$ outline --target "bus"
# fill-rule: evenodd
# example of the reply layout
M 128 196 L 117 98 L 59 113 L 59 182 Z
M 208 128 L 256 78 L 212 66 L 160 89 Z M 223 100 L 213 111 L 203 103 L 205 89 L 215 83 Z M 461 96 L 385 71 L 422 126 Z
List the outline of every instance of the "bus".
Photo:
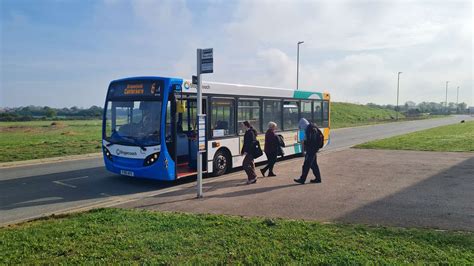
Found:
M 178 78 L 158 77 L 131 77 L 112 81 L 108 87 L 103 116 L 102 143 L 105 166 L 110 171 L 120 175 L 170 181 L 196 174 L 198 145 L 197 134 L 197 88 L 191 81 Z M 244 131 L 241 126 L 242 121 L 249 121 L 258 132 L 258 138 L 263 148 L 265 131 L 270 120 L 278 124 L 278 134 L 282 135 L 285 141 L 284 154 L 288 156 L 303 153 L 302 142 L 304 134 L 298 130 L 299 118 L 304 118 L 317 124 L 325 135 L 325 145 L 330 143 L 330 93 L 212 82 L 202 82 L 202 103 L 206 124 L 205 132 L 206 150 L 203 154 L 203 172 L 217 177 L 242 164 L 243 157 L 240 153 L 243 142 Z M 254 161 L 258 162 L 265 161 L 267 156 L 263 155 Z

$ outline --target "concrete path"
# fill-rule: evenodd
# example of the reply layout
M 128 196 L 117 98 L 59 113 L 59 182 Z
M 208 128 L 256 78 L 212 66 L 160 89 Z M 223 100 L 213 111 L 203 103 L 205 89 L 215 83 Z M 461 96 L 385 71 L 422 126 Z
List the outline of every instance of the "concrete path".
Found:
M 276 171 L 279 177 L 268 177 L 259 179 L 255 185 L 245 185 L 245 173 L 238 173 L 221 180 L 204 185 L 204 199 L 195 199 L 196 191 L 194 187 L 190 187 L 133 202 L 120 205 L 125 208 L 141 208 L 153 210 L 257 216 L 315 220 L 323 222 L 337 222 L 410 227 L 424 227 L 457 230 L 474 230 L 474 153 L 460 153 L 363 150 L 352 149 L 330 153 L 320 157 L 320 165 L 323 176 L 323 183 L 299 185 L 293 182 L 293 178 L 299 176 L 302 158 L 277 163 Z

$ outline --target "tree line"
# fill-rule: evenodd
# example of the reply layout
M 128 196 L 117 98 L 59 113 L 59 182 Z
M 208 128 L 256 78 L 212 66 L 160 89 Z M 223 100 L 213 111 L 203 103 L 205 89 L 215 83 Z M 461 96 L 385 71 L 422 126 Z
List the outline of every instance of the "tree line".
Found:
M 0 121 L 23 121 L 59 119 L 102 119 L 103 107 L 93 106 L 89 108 L 80 108 L 76 107 L 64 108 L 53 108 L 46 106 L 28 106 L 24 107 L 8 108 L 0 110 Z M 407 101 L 404 105 L 399 105 L 398 111 L 405 114 L 407 116 L 415 116 L 423 114 L 463 114 L 468 113 L 467 104 L 463 102 L 458 104 L 451 102 L 447 105 L 443 102 L 439 103 L 435 102 L 422 102 L 417 104 L 411 101 Z M 393 110 L 397 112 L 397 106 L 393 105 L 380 105 L 373 103 L 368 103 L 366 106 Z
M 417 104 L 412 101 L 408 101 L 403 104 L 398 106 L 394 105 L 379 105 L 374 103 L 370 103 L 366 104 L 367 106 L 388 109 L 401 112 L 408 116 L 415 116 L 423 114 L 441 115 L 446 114 L 467 114 L 469 111 L 467 107 L 467 104 L 463 102 L 458 104 L 453 102 L 449 102 L 447 106 L 445 102 L 439 102 L 441 103 L 433 102 L 422 102 Z
M 76 120 L 83 119 L 101 119 L 103 112 L 103 108 L 96 106 L 92 106 L 89 108 L 79 108 L 75 106 L 68 108 L 54 108 L 46 106 L 28 106 L 24 107 L 7 108 L 0 111 L 0 121 L 30 121 L 34 120 L 67 119 L 72 119 Z

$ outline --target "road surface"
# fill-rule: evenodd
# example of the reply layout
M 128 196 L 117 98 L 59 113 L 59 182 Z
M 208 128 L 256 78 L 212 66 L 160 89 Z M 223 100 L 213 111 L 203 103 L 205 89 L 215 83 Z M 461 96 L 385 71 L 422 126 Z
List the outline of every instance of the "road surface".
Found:
M 86 159 L 80 160 L 59 162 L 36 165 L 13 167 L 0 169 L 0 225 L 5 225 L 43 216 L 83 208 L 90 208 L 96 206 L 105 206 L 109 202 L 125 201 L 149 196 L 160 192 L 169 190 L 184 183 L 193 182 L 192 178 L 184 179 L 175 183 L 151 181 L 120 176 L 107 172 L 103 166 L 102 159 Z M 466 116 L 454 116 L 450 117 L 426 120 L 392 123 L 333 130 L 331 137 L 331 144 L 326 148 L 326 152 L 344 149 L 363 142 L 407 133 L 444 125 L 456 123 L 463 119 L 472 120 L 473 118 Z

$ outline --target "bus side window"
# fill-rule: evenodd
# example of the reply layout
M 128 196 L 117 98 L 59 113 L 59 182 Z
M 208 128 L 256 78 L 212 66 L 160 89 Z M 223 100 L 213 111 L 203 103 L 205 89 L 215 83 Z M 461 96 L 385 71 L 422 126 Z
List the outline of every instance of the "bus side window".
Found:
M 329 102 L 327 101 L 323 101 L 323 127 L 328 127 L 329 125 Z
M 314 121 L 318 126 L 322 126 L 322 102 L 319 100 L 317 100 L 313 102 L 313 109 Z
M 298 115 L 299 109 L 299 102 L 297 101 L 284 101 L 283 110 L 283 120 L 284 118 L 283 125 L 283 130 L 293 130 L 298 128 L 298 124 L 299 118 L 298 120 L 299 113 Z
M 304 118 L 308 120 L 309 121 L 313 122 L 312 111 L 312 102 L 308 101 L 302 101 L 301 104 L 301 118 Z
M 165 130 L 165 138 L 167 141 L 172 139 L 171 138 L 172 133 L 171 131 L 172 127 L 171 129 L 172 124 L 171 117 L 171 103 L 169 100 L 167 103 L 166 113 Z
M 280 100 L 264 99 L 263 104 L 264 104 L 263 109 L 263 124 L 264 128 L 266 128 L 269 122 L 275 122 L 277 125 L 277 130 L 279 131 L 283 129 L 282 124 L 282 107 L 281 103 L 282 103 Z
M 235 103 L 233 99 L 225 99 L 213 98 L 211 105 L 210 103 L 211 109 L 211 129 L 212 129 L 211 133 L 212 137 L 222 137 L 231 135 L 235 135 L 235 131 L 234 114 Z
M 248 121 L 253 127 L 257 132 L 261 133 L 262 131 L 260 127 L 260 101 L 258 100 L 239 100 L 238 103 L 238 123 L 239 127 L 238 128 L 238 133 L 239 135 L 243 135 L 245 133 L 240 124 L 244 122 L 244 121 Z

